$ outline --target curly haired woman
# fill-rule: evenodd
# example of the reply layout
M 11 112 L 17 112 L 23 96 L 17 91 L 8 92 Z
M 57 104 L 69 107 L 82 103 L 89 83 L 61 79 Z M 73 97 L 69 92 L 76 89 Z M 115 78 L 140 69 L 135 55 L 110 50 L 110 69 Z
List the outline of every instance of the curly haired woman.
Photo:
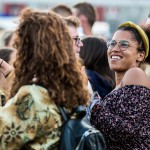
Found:
M 3 108 L 0 109 L 0 149 L 14 149 L 18 150 L 22 148 L 39 150 L 42 149 L 57 149 L 61 131 L 62 122 L 60 113 L 57 105 L 63 105 L 69 110 L 78 105 L 86 105 L 89 98 L 89 94 L 86 86 L 84 83 L 82 74 L 80 73 L 81 68 L 76 59 L 73 50 L 73 44 L 66 25 L 59 16 L 51 12 L 46 12 L 27 8 L 21 12 L 20 23 L 16 32 L 16 40 L 15 45 L 17 50 L 17 54 L 15 64 L 15 77 L 11 94 L 10 99 Z

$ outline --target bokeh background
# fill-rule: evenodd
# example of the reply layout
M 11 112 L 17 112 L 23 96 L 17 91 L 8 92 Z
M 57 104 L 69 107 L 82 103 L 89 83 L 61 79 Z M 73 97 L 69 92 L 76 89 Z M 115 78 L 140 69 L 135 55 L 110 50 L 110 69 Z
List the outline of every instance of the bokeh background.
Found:
M 64 4 L 72 8 L 72 6 L 80 2 L 88 2 L 92 4 L 95 8 L 97 12 L 97 21 L 93 29 L 93 32 L 100 34 L 104 34 L 107 36 L 109 36 L 115 31 L 119 24 L 125 21 L 129 20 L 141 25 L 146 21 L 148 14 L 150 11 L 150 0 L 73 0 L 23 0 L 0 0 L 0 28 L 4 28 L 9 29 L 15 28 L 16 25 L 15 20 L 19 13 L 23 8 L 28 7 L 43 9 L 50 9 L 58 4 Z

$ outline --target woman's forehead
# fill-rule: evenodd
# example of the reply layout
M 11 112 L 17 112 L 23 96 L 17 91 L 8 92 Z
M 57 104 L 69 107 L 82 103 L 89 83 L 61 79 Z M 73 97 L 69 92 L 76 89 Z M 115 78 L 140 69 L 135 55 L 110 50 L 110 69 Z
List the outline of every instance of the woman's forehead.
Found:
M 119 30 L 117 30 L 114 34 L 112 38 L 112 39 L 119 40 L 127 40 L 128 41 L 133 40 L 133 36 L 131 32 L 127 31 Z

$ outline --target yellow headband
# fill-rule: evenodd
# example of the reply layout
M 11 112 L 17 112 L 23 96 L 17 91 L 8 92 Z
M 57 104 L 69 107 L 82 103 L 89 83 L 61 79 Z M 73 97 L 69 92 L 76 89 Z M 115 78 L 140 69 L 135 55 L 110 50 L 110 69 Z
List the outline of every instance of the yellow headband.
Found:
M 143 29 L 139 26 L 130 21 L 128 21 L 124 23 L 119 26 L 119 27 L 123 27 L 127 26 L 128 27 L 132 27 L 136 29 L 139 33 L 143 41 L 145 49 L 145 54 L 146 52 L 145 57 L 146 58 L 148 56 L 149 52 L 149 40 L 146 34 Z

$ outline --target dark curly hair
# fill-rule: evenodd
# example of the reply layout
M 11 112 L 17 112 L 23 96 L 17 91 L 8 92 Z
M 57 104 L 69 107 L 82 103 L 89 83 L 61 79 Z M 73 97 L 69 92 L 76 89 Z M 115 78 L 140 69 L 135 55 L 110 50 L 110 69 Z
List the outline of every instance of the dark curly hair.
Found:
M 85 83 L 84 82 L 80 64 L 76 60 L 73 50 L 73 43 L 68 30 L 67 26 L 64 22 L 61 17 L 54 13 L 50 11 L 49 12 L 36 10 L 29 8 L 25 8 L 22 12 L 20 16 L 20 23 L 16 32 L 17 36 L 15 43 L 15 45 L 18 51 L 17 58 L 15 65 L 15 78 L 11 92 L 11 97 L 15 95 L 20 87 L 24 85 L 35 84 L 44 86 L 48 91 L 50 98 L 58 105 L 63 105 L 67 107 L 67 108 L 71 108 L 81 104 L 86 105 L 89 98 L 89 94 Z M 36 76 L 36 80 L 32 79 Z

